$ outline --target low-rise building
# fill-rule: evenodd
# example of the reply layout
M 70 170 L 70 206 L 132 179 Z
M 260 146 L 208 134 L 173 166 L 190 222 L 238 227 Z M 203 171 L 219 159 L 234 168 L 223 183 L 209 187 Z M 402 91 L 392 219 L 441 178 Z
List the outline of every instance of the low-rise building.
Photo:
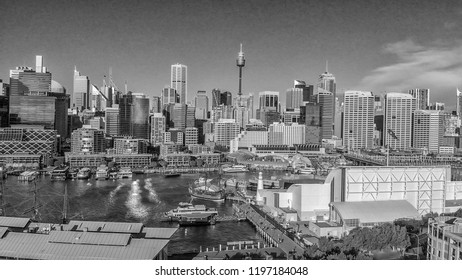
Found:
M 462 260 L 462 218 L 447 216 L 440 216 L 433 219 L 429 219 L 428 225 L 427 260 Z

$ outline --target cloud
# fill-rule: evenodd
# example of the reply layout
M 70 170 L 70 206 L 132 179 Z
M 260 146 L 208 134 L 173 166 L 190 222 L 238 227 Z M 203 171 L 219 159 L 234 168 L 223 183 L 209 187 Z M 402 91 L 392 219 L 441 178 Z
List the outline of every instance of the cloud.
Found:
M 371 90 L 375 92 L 389 91 L 407 92 L 408 89 L 417 88 L 429 88 L 431 92 L 431 102 L 445 102 L 447 106 L 451 109 L 451 105 L 455 103 L 455 91 L 456 87 L 462 88 L 462 45 L 460 40 L 452 43 L 436 42 L 428 46 L 420 45 L 409 39 L 404 41 L 388 44 L 384 47 L 383 52 L 397 56 L 397 63 L 386 66 L 379 67 L 363 78 L 357 88 L 367 90 Z

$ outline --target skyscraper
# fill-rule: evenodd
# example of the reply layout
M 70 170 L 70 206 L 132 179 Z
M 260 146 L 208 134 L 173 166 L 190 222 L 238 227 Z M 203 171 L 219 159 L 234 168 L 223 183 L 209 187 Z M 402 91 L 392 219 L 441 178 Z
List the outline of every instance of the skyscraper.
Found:
M 163 137 L 164 133 L 166 130 L 166 120 L 164 116 L 160 113 L 154 113 L 151 117 L 151 136 L 150 141 L 153 146 L 157 146 L 163 143 Z
M 174 128 L 182 130 L 186 128 L 186 121 L 187 109 L 187 105 L 183 103 L 178 103 L 174 105 L 173 110 L 173 114 L 172 121 L 173 119 Z
M 457 98 L 456 111 L 458 117 L 459 115 L 459 118 L 462 118 L 462 93 L 458 88 L 456 90 Z
M 195 109 L 196 107 L 195 115 L 196 119 L 200 119 L 204 120 L 207 119 L 209 105 L 209 101 L 205 91 L 198 91 L 196 96 L 195 99 Z
M 319 76 L 318 83 L 318 88 L 321 88 L 335 95 L 336 91 L 336 83 L 334 75 L 328 72 L 328 64 L 326 60 L 326 71 Z
M 149 98 L 142 95 L 134 96 L 132 104 L 133 108 L 132 109 L 132 121 L 131 119 L 132 127 L 132 131 L 131 135 L 135 138 L 142 139 L 149 139 L 149 113 L 150 107 Z
M 166 87 L 162 89 L 161 101 L 162 103 L 162 109 L 164 109 L 166 105 L 171 104 L 179 103 L 180 99 L 178 94 L 176 90 L 174 88 L 168 87 Z
M 214 133 L 215 135 L 215 142 L 217 145 L 226 146 L 230 146 L 230 141 L 234 139 L 238 135 L 240 131 L 240 127 L 238 123 L 233 119 L 220 119 L 219 121 L 215 123 Z
M 105 125 L 105 132 L 110 136 L 118 136 L 119 134 L 119 108 L 111 108 L 109 107 L 105 109 L 105 116 L 106 120 Z
M 279 98 L 279 92 L 268 91 L 264 91 L 259 93 L 259 98 L 260 102 L 259 105 L 259 109 L 261 110 L 265 109 L 266 110 L 279 112 L 280 107 Z
M 430 152 L 438 153 L 441 142 L 444 135 L 444 127 L 445 129 L 444 120 L 444 114 L 442 111 L 430 110 L 415 110 L 414 113 L 413 140 L 413 147 L 418 148 L 425 149 Z
M 373 145 L 374 119 L 374 97 L 371 92 L 353 91 L 346 91 L 344 97 L 344 109 L 343 132 L 343 136 L 344 146 L 348 147 L 348 150 L 364 148 L 371 148 Z
M 416 106 L 415 110 L 427 110 L 430 105 L 430 89 L 422 89 L 416 88 L 418 89 L 412 89 L 408 91 L 408 92 L 412 97 L 416 99 Z
M 161 113 L 162 111 L 161 97 L 159 96 L 153 96 L 152 112 L 155 113 Z
M 171 88 L 175 89 L 179 95 L 180 99 L 179 103 L 181 103 L 186 104 L 187 96 L 187 66 L 185 65 L 179 64 L 175 64 L 171 66 Z
M 80 110 L 84 110 L 90 108 L 90 81 L 87 76 L 84 76 L 80 74 L 81 73 L 77 71 L 77 68 L 74 69 L 73 91 L 72 102 L 71 107 L 76 108 Z
M 303 105 L 303 89 L 301 88 L 288 88 L 286 92 L 286 109 L 299 109 L 299 107 Z
M 314 96 L 314 89 L 313 85 L 306 85 L 305 81 L 298 80 L 294 80 L 294 88 L 299 88 L 303 90 L 303 102 L 315 102 Z
M 187 105 L 186 112 L 186 127 L 193 127 L 195 126 L 195 122 L 196 118 L 195 117 L 196 107 Z
M 36 70 L 30 67 L 24 66 L 17 67 L 13 70 L 10 70 L 10 95 L 44 95 L 51 90 L 51 83 L 52 75 L 43 65 L 43 58 L 40 56 L 36 56 Z
M 215 108 L 220 106 L 221 105 L 228 106 L 232 106 L 232 95 L 230 92 L 226 91 L 223 92 L 219 89 L 213 89 L 212 92 L 212 108 Z
M 384 133 L 383 131 L 384 139 L 384 145 L 388 146 L 393 149 L 404 150 L 411 147 L 412 127 L 412 115 L 416 106 L 416 99 L 409 94 L 401 93 L 387 93 L 385 97 Z
M 317 97 L 318 99 L 318 103 L 321 108 L 321 139 L 332 139 L 333 133 L 334 118 L 335 110 L 334 94 L 328 91 L 323 89 L 319 89 Z

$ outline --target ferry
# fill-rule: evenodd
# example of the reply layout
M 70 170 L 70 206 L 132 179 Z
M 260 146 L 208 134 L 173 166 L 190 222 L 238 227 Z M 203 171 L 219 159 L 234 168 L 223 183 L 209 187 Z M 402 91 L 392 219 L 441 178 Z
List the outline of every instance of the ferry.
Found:
M 121 167 L 117 175 L 117 178 L 120 179 L 127 179 L 132 178 L 132 171 L 130 167 Z
M 96 174 L 96 180 L 107 180 L 109 178 L 108 167 L 104 165 L 102 165 L 97 169 Z
M 91 174 L 91 170 L 89 168 L 83 167 L 85 168 L 80 169 L 78 173 L 77 174 L 77 179 L 86 179 L 90 178 Z
M 168 171 L 165 171 L 163 174 L 164 177 L 166 178 L 177 177 L 181 176 L 181 174 L 172 170 Z
M 57 167 L 52 171 L 51 176 L 51 180 L 66 180 L 67 176 L 68 176 L 69 168 L 68 166 L 63 166 L 65 167 Z
M 244 165 L 234 165 L 230 167 L 225 167 L 221 170 L 224 172 L 229 173 L 231 173 L 248 172 L 249 171 L 247 167 Z
M 202 215 L 207 215 L 213 217 L 217 215 L 218 215 L 218 211 L 214 208 L 208 208 L 207 209 L 205 205 L 193 205 L 190 203 L 181 202 L 177 208 L 164 213 L 165 218 L 170 221 L 179 221 L 183 217 L 189 217 L 187 218 L 196 217 L 202 217 Z
M 216 222 L 216 215 L 207 213 L 202 213 L 204 214 L 187 214 L 183 215 L 179 218 L 178 222 L 180 226 L 191 226 L 210 225 L 214 225 Z

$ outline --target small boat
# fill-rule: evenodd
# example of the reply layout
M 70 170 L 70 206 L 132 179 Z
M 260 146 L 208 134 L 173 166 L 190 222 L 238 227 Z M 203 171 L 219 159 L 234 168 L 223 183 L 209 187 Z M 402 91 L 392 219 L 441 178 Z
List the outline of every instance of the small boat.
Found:
M 210 225 L 214 225 L 216 222 L 216 215 L 208 213 L 195 213 L 191 214 L 187 214 L 183 215 L 179 218 L 178 222 L 180 226 L 191 226 Z
M 167 171 L 163 173 L 163 175 L 165 178 L 178 177 L 181 175 L 180 173 L 172 171 Z
M 117 174 L 117 178 L 120 179 L 132 178 L 132 171 L 130 167 L 122 167 Z
M 222 171 L 228 173 L 232 173 L 247 172 L 249 171 L 247 167 L 244 165 L 235 165 L 226 167 L 222 168 Z
M 77 179 L 86 179 L 90 178 L 91 174 L 91 170 L 90 169 L 85 167 L 85 168 L 80 169 L 78 173 L 77 174 Z
M 300 174 L 314 174 L 316 170 L 314 168 L 310 167 L 304 167 L 306 168 L 301 168 L 297 170 L 297 173 Z
M 135 169 L 131 172 L 134 174 L 145 174 L 145 171 L 142 169 Z
M 108 167 L 104 165 L 102 165 L 97 169 L 96 173 L 95 178 L 96 176 L 96 180 L 107 180 L 109 177 Z

